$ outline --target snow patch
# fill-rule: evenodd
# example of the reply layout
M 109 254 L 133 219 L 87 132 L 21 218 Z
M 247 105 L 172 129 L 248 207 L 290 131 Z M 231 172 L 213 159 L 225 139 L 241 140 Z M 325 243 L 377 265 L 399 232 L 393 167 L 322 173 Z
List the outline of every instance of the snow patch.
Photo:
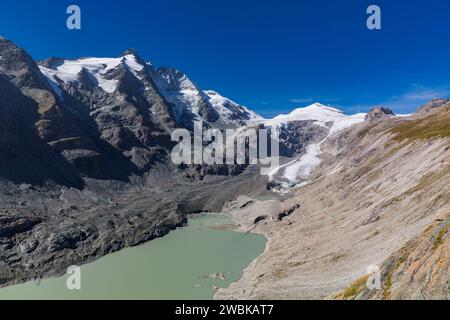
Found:
M 51 87 L 54 91 L 60 98 L 62 101 L 63 97 L 63 93 L 60 87 L 59 87 L 57 79 L 55 78 L 56 74 L 56 73 L 54 70 L 40 66 L 40 70 L 42 73 L 46 78 Z
M 246 123 L 263 120 L 263 118 L 251 110 L 246 107 L 239 104 L 219 94 L 218 92 L 210 90 L 203 91 L 209 98 L 209 102 L 212 106 L 219 114 L 223 121 L 227 124 L 231 124 L 237 121 L 242 121 Z
M 343 118 L 336 120 L 330 130 L 330 135 L 331 135 L 339 131 L 343 130 L 352 126 L 352 125 L 360 123 L 365 121 L 365 118 L 366 114 L 364 113 L 359 113 L 354 115 L 348 116 L 346 116 Z
M 117 80 L 106 79 L 105 74 L 119 66 L 122 62 L 137 78 L 139 73 L 145 67 L 137 62 L 134 55 L 128 55 L 118 58 L 87 58 L 75 60 L 66 60 L 61 64 L 52 69 L 39 66 L 41 71 L 47 78 L 54 89 L 60 95 L 61 93 L 60 82 L 67 83 L 78 83 L 78 74 L 84 69 L 97 80 L 98 86 L 104 90 L 105 92 L 112 93 L 116 90 L 118 82 Z
M 127 55 L 123 57 L 124 61 L 123 61 L 130 71 L 134 76 L 140 79 L 140 77 L 137 72 L 141 72 L 144 68 L 144 66 L 137 62 L 136 57 L 133 55 Z
M 296 182 L 299 176 L 302 177 L 309 177 L 315 167 L 319 165 L 322 162 L 318 156 L 322 153 L 320 143 L 310 144 L 306 149 L 306 154 L 302 156 L 299 160 L 290 165 L 286 167 L 283 177 L 287 179 L 292 183 Z

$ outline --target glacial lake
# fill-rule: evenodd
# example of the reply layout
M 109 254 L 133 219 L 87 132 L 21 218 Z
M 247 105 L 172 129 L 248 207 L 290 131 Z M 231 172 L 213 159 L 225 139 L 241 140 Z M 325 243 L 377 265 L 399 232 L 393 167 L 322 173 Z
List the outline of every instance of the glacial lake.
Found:
M 90 264 L 81 266 L 81 290 L 68 290 L 65 284 L 70 274 L 59 278 L 42 279 L 39 284 L 32 282 L 0 289 L 0 299 L 55 299 L 59 300 L 76 299 L 135 299 L 142 300 L 181 299 L 192 300 L 213 298 L 213 289 L 217 287 L 227 287 L 241 278 L 243 270 L 258 256 L 263 253 L 266 245 L 266 238 L 262 235 L 237 232 L 233 230 L 233 222 L 225 215 L 206 214 L 190 218 L 188 226 L 174 231 L 164 237 L 137 247 L 128 248 L 104 257 Z

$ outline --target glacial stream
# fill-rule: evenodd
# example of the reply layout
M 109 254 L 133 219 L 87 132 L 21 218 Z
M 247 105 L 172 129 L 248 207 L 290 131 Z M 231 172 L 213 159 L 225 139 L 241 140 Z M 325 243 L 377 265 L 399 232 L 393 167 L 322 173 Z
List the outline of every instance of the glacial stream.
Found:
M 81 290 L 68 290 L 65 284 L 70 274 L 59 278 L 43 279 L 39 284 L 32 282 L 0 289 L 0 299 L 156 299 L 212 299 L 215 290 L 219 287 L 223 288 L 240 279 L 243 270 L 258 256 L 264 252 L 267 238 L 257 234 L 240 233 L 233 230 L 233 222 L 225 215 L 201 215 L 190 219 L 188 226 L 177 230 L 164 237 L 134 248 L 129 248 L 102 258 L 90 264 L 81 267 Z

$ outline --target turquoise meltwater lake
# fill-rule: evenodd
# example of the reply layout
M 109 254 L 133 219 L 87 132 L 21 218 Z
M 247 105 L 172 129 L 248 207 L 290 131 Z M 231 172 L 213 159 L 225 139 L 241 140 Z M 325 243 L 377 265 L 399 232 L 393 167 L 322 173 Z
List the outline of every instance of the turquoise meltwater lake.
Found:
M 136 299 L 140 300 L 181 299 L 186 300 L 213 299 L 214 289 L 227 287 L 241 278 L 243 271 L 256 257 L 263 253 L 266 245 L 266 238 L 262 235 L 237 232 L 233 230 L 233 222 L 225 215 L 204 214 L 190 218 L 188 226 L 172 232 L 166 236 L 137 247 L 129 248 L 104 257 L 90 264 L 81 266 L 81 290 L 67 290 L 66 281 L 70 275 L 41 280 L 39 284 L 32 282 L 0 289 L 0 300 L 23 299 L 55 299 L 59 300 L 82 299 Z

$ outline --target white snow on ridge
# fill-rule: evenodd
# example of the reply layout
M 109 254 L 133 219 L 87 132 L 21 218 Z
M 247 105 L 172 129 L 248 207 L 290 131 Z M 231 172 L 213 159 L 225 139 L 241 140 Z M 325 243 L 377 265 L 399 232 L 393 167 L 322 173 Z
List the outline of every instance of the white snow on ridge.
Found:
M 347 128 L 353 125 L 364 121 L 366 114 L 364 113 L 360 113 L 352 115 L 346 115 L 341 110 L 323 105 L 319 103 L 316 103 L 303 108 L 299 108 L 286 115 L 280 115 L 272 119 L 264 120 L 260 121 L 262 124 L 276 128 L 280 128 L 282 126 L 291 122 L 302 121 L 316 121 L 315 124 L 321 126 L 330 127 L 330 135 Z
M 200 114 L 200 108 L 208 104 L 218 113 L 223 123 L 228 124 L 233 124 L 242 122 L 247 123 L 251 121 L 262 120 L 262 118 L 254 112 L 243 106 L 242 106 L 212 90 L 201 90 L 185 73 L 173 68 L 162 67 L 158 69 L 158 75 L 156 82 L 162 93 L 166 98 L 170 102 L 176 106 L 175 115 L 177 119 L 187 110 L 194 116 L 194 121 L 199 122 L 205 121 Z
M 133 55 L 127 55 L 123 57 L 123 60 L 125 64 L 135 77 L 139 78 L 138 74 L 136 73 L 142 71 L 144 68 L 144 66 L 138 63 L 135 56 Z
M 201 118 L 199 114 L 201 102 L 205 95 L 203 93 L 185 74 L 173 68 L 161 67 L 158 72 L 156 83 L 164 97 L 176 107 L 174 111 L 176 119 L 179 120 L 181 116 L 186 110 L 192 114 L 195 122 L 201 121 Z
M 174 115 L 178 121 L 185 111 L 193 115 L 193 121 L 198 122 L 204 121 L 200 114 L 200 109 L 205 103 L 209 103 L 218 113 L 224 124 L 245 123 L 263 120 L 259 115 L 247 108 L 238 104 L 231 100 L 222 96 L 214 91 L 204 91 L 199 88 L 183 73 L 173 68 L 169 68 L 161 67 L 153 76 L 156 84 L 165 98 L 176 107 L 174 109 Z M 79 80 L 79 74 L 83 69 L 89 74 L 99 87 L 108 93 L 112 93 L 116 90 L 118 81 L 113 79 L 106 79 L 106 74 L 117 67 L 122 64 L 136 77 L 140 80 L 142 80 L 140 73 L 145 66 L 138 62 L 135 54 L 130 54 L 116 58 L 85 58 L 74 60 L 64 60 L 61 64 L 51 68 L 39 66 L 40 69 L 57 95 L 62 99 L 63 93 L 61 86 L 62 83 L 77 84 Z M 150 62 L 145 65 L 152 66 Z
M 345 129 L 350 127 L 355 124 L 359 123 L 364 122 L 366 114 L 364 113 L 357 113 L 359 114 L 349 115 L 335 121 L 333 125 L 330 130 L 330 135 L 337 132 Z
M 137 72 L 141 71 L 144 67 L 137 62 L 134 55 L 125 55 L 127 56 L 116 58 L 87 58 L 75 60 L 66 60 L 54 69 L 46 68 L 42 66 L 39 66 L 40 70 L 48 79 L 50 84 L 59 95 L 61 95 L 61 88 L 56 89 L 54 85 L 58 86 L 59 80 L 65 83 L 78 83 L 78 74 L 83 68 L 91 75 L 95 78 L 99 86 L 106 92 L 111 93 L 115 91 L 117 86 L 117 80 L 111 80 L 105 79 L 104 75 L 109 71 L 124 63 L 131 72 L 137 77 Z
M 202 100 L 201 94 L 199 91 L 190 89 L 186 89 L 178 91 L 164 91 L 164 95 L 168 101 L 172 103 L 176 106 L 175 115 L 178 120 L 181 115 L 186 108 L 190 112 L 195 116 L 195 121 L 200 121 L 201 117 L 199 114 L 200 110 L 199 107 Z
M 286 115 L 280 115 L 272 119 L 263 122 L 267 125 L 272 126 L 276 126 L 290 122 L 297 121 L 304 121 L 311 120 L 318 121 L 318 124 L 324 125 L 328 122 L 333 122 L 345 119 L 349 118 L 341 110 L 326 106 L 319 103 L 315 103 L 311 105 L 303 108 L 299 108 Z
M 53 70 L 45 67 L 39 66 L 40 70 L 45 77 L 46 77 L 48 82 L 57 95 L 62 99 L 63 99 L 63 96 L 61 88 L 59 87 L 57 79 L 55 78 L 56 72 Z
M 61 66 L 56 67 L 56 71 L 55 75 L 65 83 L 76 83 L 78 80 L 77 75 L 84 67 L 97 81 L 100 88 L 109 93 L 113 93 L 117 85 L 117 80 L 108 80 L 101 76 L 110 70 L 118 66 L 121 62 L 121 58 L 89 58 L 87 59 L 73 60 L 69 60 L 65 61 Z
M 217 92 L 212 90 L 205 90 L 204 93 L 209 97 L 209 101 L 213 107 L 219 114 L 225 123 L 230 124 L 236 121 L 233 116 L 236 116 L 236 113 L 243 113 L 247 120 L 242 119 L 243 121 L 248 123 L 254 121 L 259 121 L 264 119 L 261 116 L 246 107 L 239 104 L 221 95 Z

